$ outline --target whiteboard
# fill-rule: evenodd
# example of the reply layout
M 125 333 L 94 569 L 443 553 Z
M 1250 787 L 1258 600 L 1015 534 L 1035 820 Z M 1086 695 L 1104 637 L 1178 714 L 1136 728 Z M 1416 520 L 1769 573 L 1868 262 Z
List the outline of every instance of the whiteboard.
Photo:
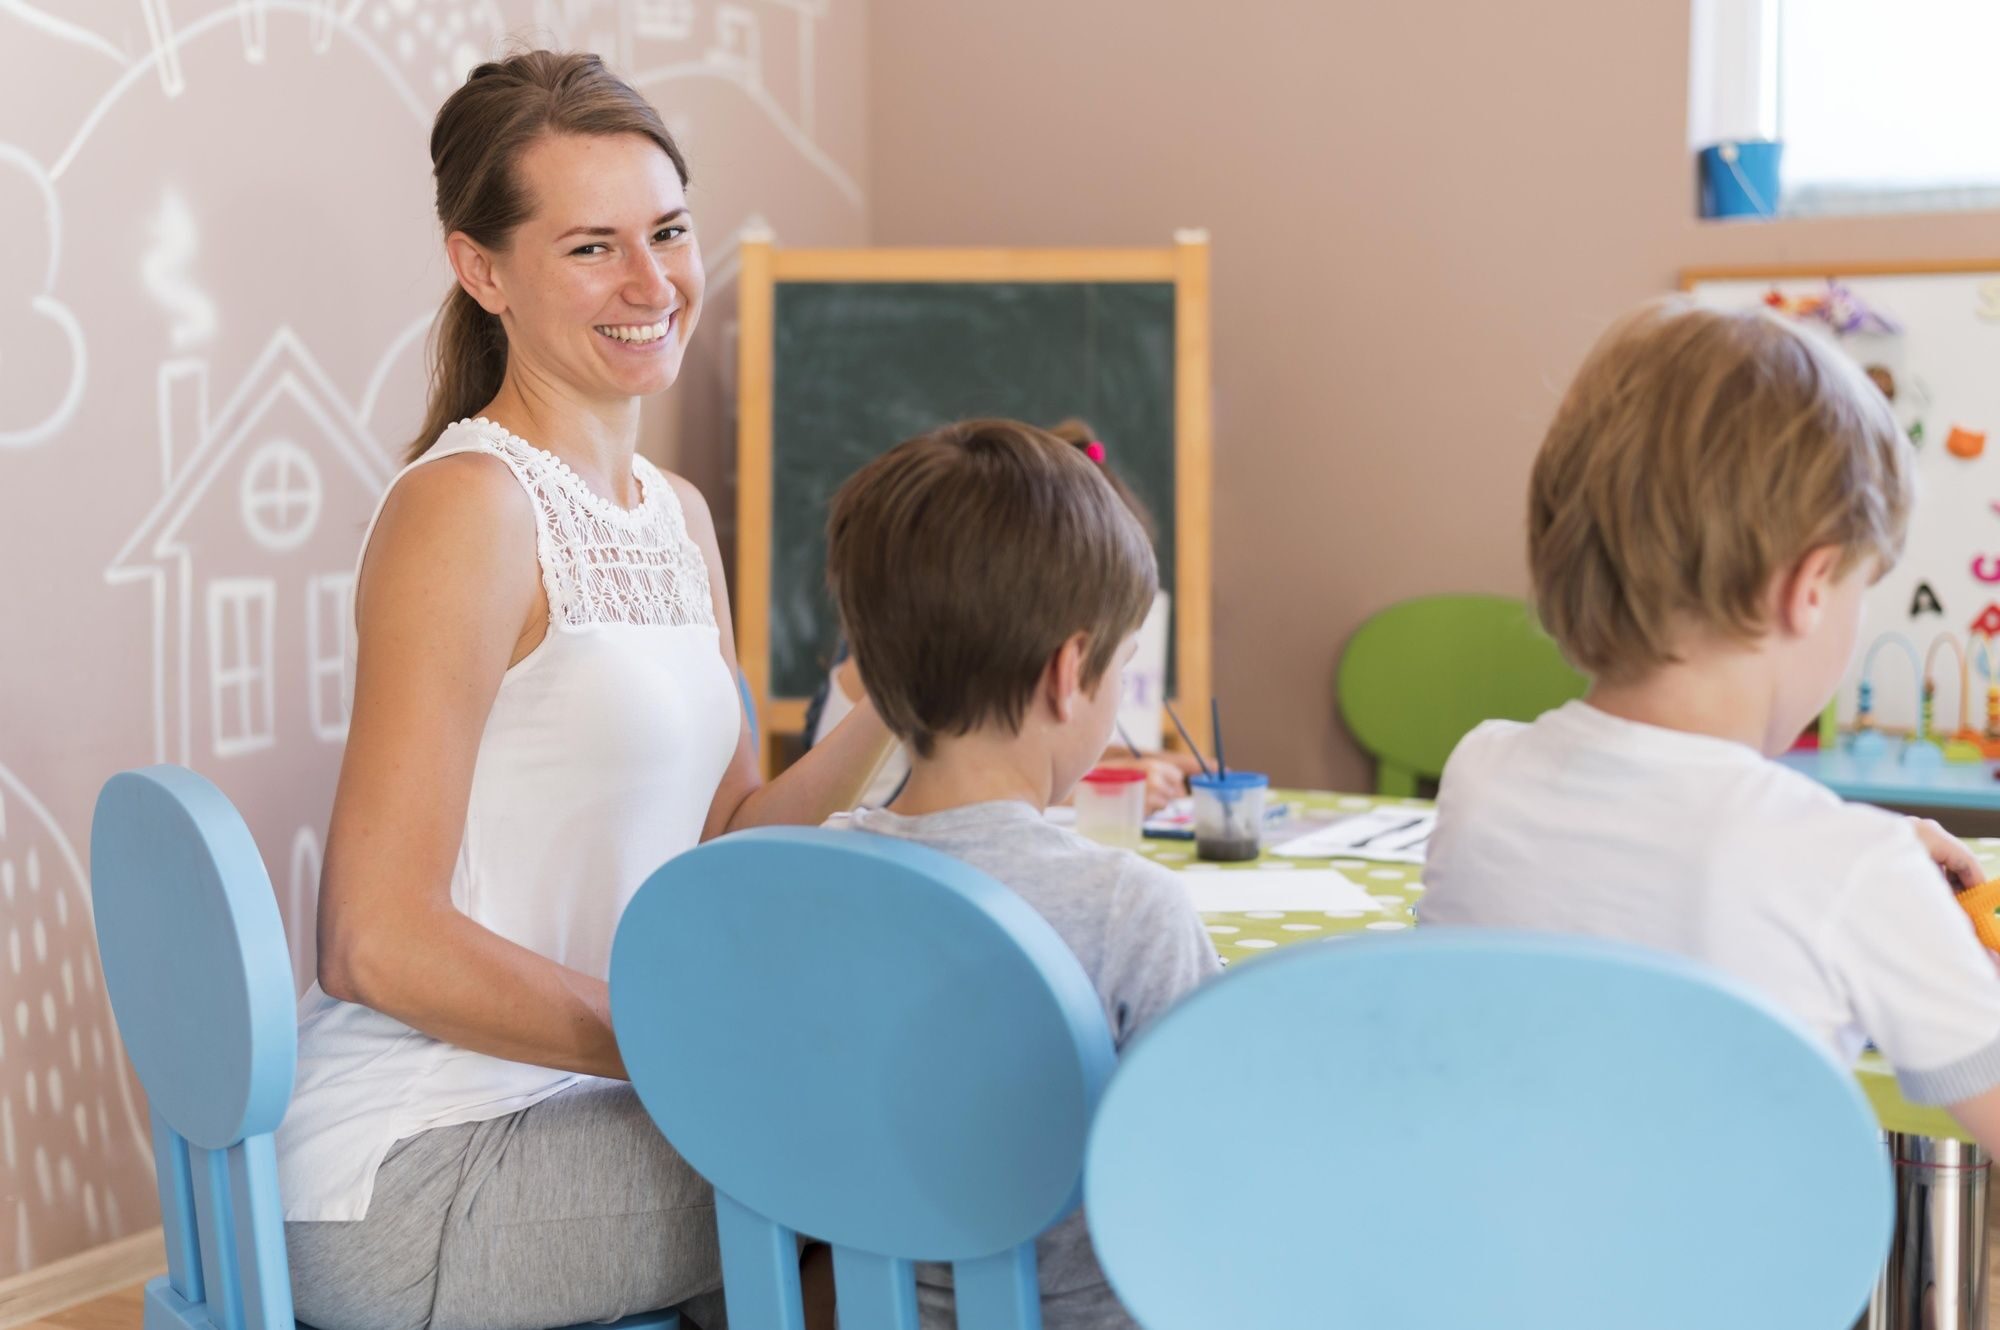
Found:
M 1992 606 L 1992 620 L 2000 623 L 2000 259 L 1979 269 L 1841 277 L 1751 276 L 1692 280 L 1687 287 L 1699 303 L 1720 309 L 1761 305 L 1775 291 L 1801 325 L 1828 336 L 1858 364 L 1887 373 L 1898 421 L 1916 437 L 1917 496 L 1903 558 L 1865 597 L 1859 644 L 1836 699 L 1840 721 L 1850 725 L 1857 709 L 1858 682 L 1872 645 L 1886 632 L 1909 637 L 1921 662 L 1937 635 L 1947 631 L 1966 647 L 1970 630 Z M 1872 674 L 1877 723 L 1903 730 L 1915 724 L 1917 687 L 1903 651 L 1889 645 L 1877 652 Z M 1833 280 L 1898 329 L 1835 334 L 1823 320 L 1795 313 L 1801 303 L 1825 297 Z M 1959 712 L 1957 658 L 1941 647 L 1937 668 L 1937 728 L 1955 729 Z M 1984 728 L 1984 680 L 1977 656 L 1972 663 L 1971 724 Z M 1947 446 L 1956 429 L 1964 446 L 1974 433 L 1986 436 L 1977 456 L 1959 457 Z M 1938 610 L 1920 601 L 1920 588 L 1928 586 Z

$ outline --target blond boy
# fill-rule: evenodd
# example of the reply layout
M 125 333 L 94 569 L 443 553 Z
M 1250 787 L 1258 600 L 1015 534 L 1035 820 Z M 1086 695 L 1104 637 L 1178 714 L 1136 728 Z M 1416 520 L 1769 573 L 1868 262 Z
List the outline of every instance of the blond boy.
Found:
M 1952 900 L 1945 873 L 1977 881 L 1977 860 L 1935 826 L 1846 802 L 1774 761 L 1835 690 L 1854 649 L 1864 590 L 1900 556 L 1911 500 L 1911 451 L 1878 390 L 1835 349 L 1766 312 L 1721 313 L 1672 299 L 1649 305 L 1616 325 L 1594 348 L 1558 410 L 1532 471 L 1528 550 L 1540 618 L 1569 659 L 1593 679 L 1588 695 L 1527 725 L 1492 721 L 1467 736 L 1446 765 L 1421 917 L 1427 923 L 1530 928 L 1620 938 L 1692 956 L 1748 981 L 1802 1020 L 1837 1056 L 1850 1061 L 1871 1041 L 1890 1060 L 1909 1099 L 1947 1106 L 1988 1149 L 2000 1148 L 2000 978 Z

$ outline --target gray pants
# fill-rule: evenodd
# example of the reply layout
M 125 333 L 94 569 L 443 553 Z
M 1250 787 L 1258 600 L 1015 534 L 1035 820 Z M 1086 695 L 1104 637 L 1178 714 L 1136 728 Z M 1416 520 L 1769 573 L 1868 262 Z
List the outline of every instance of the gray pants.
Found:
M 290 1222 L 285 1225 L 297 1318 L 318 1330 L 551 1330 L 694 1301 L 686 1317 L 708 1330 L 725 1326 L 712 1190 L 661 1136 L 629 1085 L 587 1083 L 502 1118 L 427 1131 L 395 1143 L 378 1172 L 368 1214 L 357 1222 Z

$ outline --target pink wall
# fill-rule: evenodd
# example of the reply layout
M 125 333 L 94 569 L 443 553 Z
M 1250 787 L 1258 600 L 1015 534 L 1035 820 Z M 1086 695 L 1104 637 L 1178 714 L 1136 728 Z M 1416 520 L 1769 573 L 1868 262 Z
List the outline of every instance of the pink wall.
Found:
M 735 233 L 755 216 L 795 243 L 866 242 L 865 6 L 821 0 L 383 0 L 34 3 L 0 13 L 0 559 L 9 569 L 0 611 L 0 1279 L 156 1223 L 141 1096 L 126 1070 L 95 972 L 84 857 L 95 790 L 112 770 L 161 760 L 193 764 L 242 807 L 271 871 L 302 985 L 310 975 L 318 856 L 343 734 L 339 676 L 346 593 L 362 525 L 420 414 L 422 333 L 447 287 L 430 210 L 428 123 L 443 94 L 503 39 L 599 51 L 657 102 L 690 156 L 713 300 L 682 390 L 648 414 L 648 448 L 711 486 L 725 475 L 727 422 L 716 382 L 730 357 Z M 157 42 L 145 12 L 169 16 Z
M 2000 254 L 2000 218 L 1987 215 L 1751 225 L 1698 224 L 1686 134 L 1687 6 L 1556 0 L 1530 5 L 1327 5 L 1036 0 L 977 6 L 874 0 L 869 87 L 876 244 L 1160 244 L 1179 226 L 1207 226 L 1214 240 L 1216 665 L 1232 752 L 1288 782 L 1358 788 L 1372 776 L 1335 717 L 1331 678 L 1343 642 L 1367 615 L 1403 597 L 1445 590 L 1526 592 L 1523 516 L 1526 470 L 1560 389 L 1599 329 L 1623 307 L 1673 285 L 1680 267 L 1699 264 Z
M 1213 232 L 1217 394 L 1217 658 L 1234 753 L 1294 782 L 1359 787 L 1367 775 L 1332 714 L 1331 675 L 1341 644 L 1362 617 L 1397 598 L 1443 589 L 1523 590 L 1520 512 L 1526 467 L 1557 392 L 1602 323 L 1697 263 L 2000 255 L 1992 214 L 1735 227 L 1696 224 L 1685 135 L 1686 8 L 1554 0 L 1531 6 L 1384 6 L 1048 0 L 972 5 L 920 0 L 339 0 L 316 27 L 317 2 L 29 3 L 0 15 L 0 549 L 10 571 L 0 605 L 0 1278 L 154 1223 L 139 1112 L 95 978 L 83 859 L 94 791 L 112 769 L 186 759 L 218 780 L 251 818 L 306 973 L 313 874 L 339 748 L 324 659 L 366 506 L 418 412 L 421 330 L 446 286 L 431 225 L 424 130 L 442 92 L 501 31 L 606 52 L 656 98 L 690 151 L 711 272 L 711 303 L 681 388 L 648 413 L 648 443 L 730 512 L 733 233 L 755 215 L 791 244 L 1159 244 L 1187 224 Z M 228 654 L 239 610 L 254 627 L 268 588 L 272 631 L 270 724 L 261 712 L 261 667 L 240 685 L 210 652 L 210 622 Z M 170 11 L 174 38 L 157 49 L 142 15 Z

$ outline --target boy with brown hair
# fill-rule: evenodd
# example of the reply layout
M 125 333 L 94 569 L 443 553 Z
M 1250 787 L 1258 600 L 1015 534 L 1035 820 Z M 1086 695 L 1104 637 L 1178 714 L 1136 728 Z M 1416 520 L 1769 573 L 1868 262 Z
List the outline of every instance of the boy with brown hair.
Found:
M 1619 938 L 1689 955 L 1748 981 L 1795 1015 L 1846 1062 L 1872 1041 L 1895 1067 L 1906 1097 L 1947 1106 L 1987 1148 L 2000 1148 L 2000 977 L 1952 900 L 1940 869 L 1970 885 L 1982 876 L 1976 858 L 1939 828 L 1852 803 L 1775 762 L 1835 690 L 1855 647 L 1863 591 L 1900 557 L 1911 501 L 1911 450 L 1879 392 L 1837 350 L 1765 311 L 1722 313 L 1676 299 L 1651 304 L 1617 324 L 1594 347 L 1558 410 L 1533 468 L 1529 508 L 1529 558 L 1541 619 L 1573 664 L 1593 677 L 1589 694 L 1530 723 L 1486 722 L 1461 741 L 1443 775 L 1420 915 L 1425 923 L 1529 928 Z
M 857 809 L 834 824 L 921 843 L 973 865 L 1021 896 L 1056 929 L 1094 983 L 1118 1047 L 1220 966 L 1187 894 L 1168 871 L 1129 852 L 1096 845 L 1042 817 L 1105 751 L 1121 696 L 1118 677 L 1157 589 L 1154 555 L 1143 530 L 1091 461 L 1057 437 L 1014 421 L 974 419 L 906 441 L 863 468 L 835 495 L 829 522 L 828 580 L 863 683 L 886 724 L 911 750 L 912 771 L 900 794 L 884 809 Z M 1097 1267 L 1080 1211 L 1051 1229 L 1036 1243 L 1044 1325 L 1051 1330 L 1133 1327 Z M 948 1267 L 918 1266 L 918 1299 L 926 1327 L 951 1325 Z

